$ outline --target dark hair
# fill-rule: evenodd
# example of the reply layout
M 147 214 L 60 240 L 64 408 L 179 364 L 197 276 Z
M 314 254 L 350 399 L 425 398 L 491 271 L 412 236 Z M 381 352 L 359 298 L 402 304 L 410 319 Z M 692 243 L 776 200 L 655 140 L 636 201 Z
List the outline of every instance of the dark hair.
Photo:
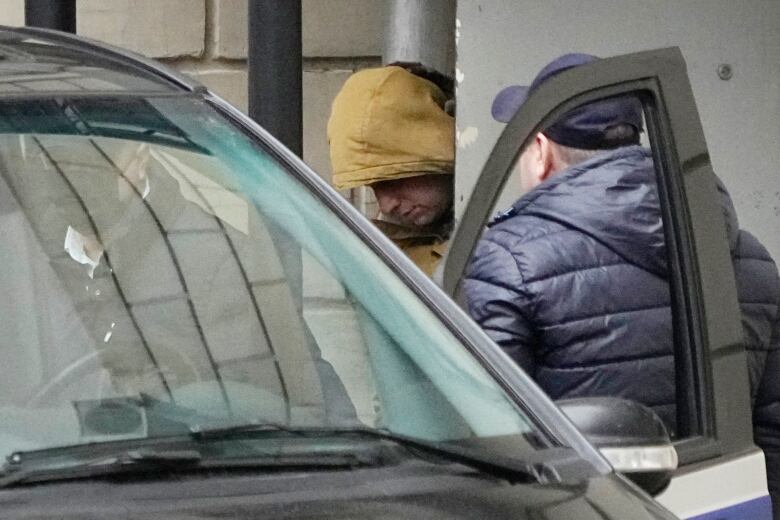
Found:
M 430 67 L 417 62 L 407 62 L 397 61 L 386 65 L 393 65 L 401 67 L 413 74 L 417 76 L 432 82 L 440 88 L 448 99 L 454 98 L 454 79 L 443 73 Z

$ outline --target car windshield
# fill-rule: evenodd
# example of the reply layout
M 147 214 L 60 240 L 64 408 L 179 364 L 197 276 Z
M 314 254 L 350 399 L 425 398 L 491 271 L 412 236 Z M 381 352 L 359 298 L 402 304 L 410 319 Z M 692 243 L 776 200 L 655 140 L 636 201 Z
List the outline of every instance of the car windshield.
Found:
M 145 98 L 57 97 L 0 101 L 0 285 L 0 340 L 5 361 L 0 368 L 0 454 L 136 439 L 153 440 L 181 433 L 253 425 L 280 425 L 286 428 L 372 428 L 427 441 L 452 442 L 514 438 L 520 451 L 533 449 L 534 426 L 455 336 L 371 249 L 278 161 L 200 98 L 165 95 Z

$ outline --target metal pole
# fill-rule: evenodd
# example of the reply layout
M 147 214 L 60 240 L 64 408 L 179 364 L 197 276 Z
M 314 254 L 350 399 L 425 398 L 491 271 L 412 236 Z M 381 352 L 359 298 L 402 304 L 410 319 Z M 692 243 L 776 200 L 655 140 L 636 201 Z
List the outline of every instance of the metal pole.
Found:
M 76 0 L 25 0 L 25 25 L 58 30 L 76 34 Z
M 418 63 L 450 78 L 454 77 L 455 55 L 456 0 L 390 0 L 387 7 L 383 54 L 383 63 Z
M 248 101 L 249 115 L 296 154 L 302 157 L 302 77 L 301 0 L 250 0 L 248 15 L 249 20 L 248 43 Z

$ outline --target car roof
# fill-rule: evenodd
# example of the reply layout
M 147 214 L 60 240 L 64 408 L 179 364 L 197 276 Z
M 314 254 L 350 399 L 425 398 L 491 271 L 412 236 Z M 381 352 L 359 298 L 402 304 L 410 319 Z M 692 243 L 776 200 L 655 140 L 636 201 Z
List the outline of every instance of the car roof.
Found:
M 0 97 L 13 96 L 34 96 L 58 94 L 118 94 L 125 93 L 140 94 L 191 92 L 205 89 L 201 84 L 169 69 L 152 60 L 125 50 L 68 33 L 28 27 L 15 28 L 0 26 Z

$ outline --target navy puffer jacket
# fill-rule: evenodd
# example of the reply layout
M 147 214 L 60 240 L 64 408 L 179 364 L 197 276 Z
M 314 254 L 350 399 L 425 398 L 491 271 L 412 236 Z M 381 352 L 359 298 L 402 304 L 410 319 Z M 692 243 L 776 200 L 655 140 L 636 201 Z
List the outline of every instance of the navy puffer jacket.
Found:
M 651 156 L 648 150 L 634 146 L 604 153 L 555 175 L 517 201 L 510 210 L 495 220 L 479 242 L 467 272 L 465 291 L 470 313 L 485 330 L 554 399 L 588 396 L 620 396 L 652 406 L 672 429 L 675 424 L 675 392 L 669 283 L 663 227 Z M 724 188 L 720 187 L 739 293 L 753 398 L 756 441 L 767 453 L 768 461 L 780 454 L 780 325 L 778 321 L 780 290 L 777 268 L 765 248 L 751 234 L 739 230 L 734 210 Z M 769 468 L 770 485 L 780 486 L 780 457 Z

